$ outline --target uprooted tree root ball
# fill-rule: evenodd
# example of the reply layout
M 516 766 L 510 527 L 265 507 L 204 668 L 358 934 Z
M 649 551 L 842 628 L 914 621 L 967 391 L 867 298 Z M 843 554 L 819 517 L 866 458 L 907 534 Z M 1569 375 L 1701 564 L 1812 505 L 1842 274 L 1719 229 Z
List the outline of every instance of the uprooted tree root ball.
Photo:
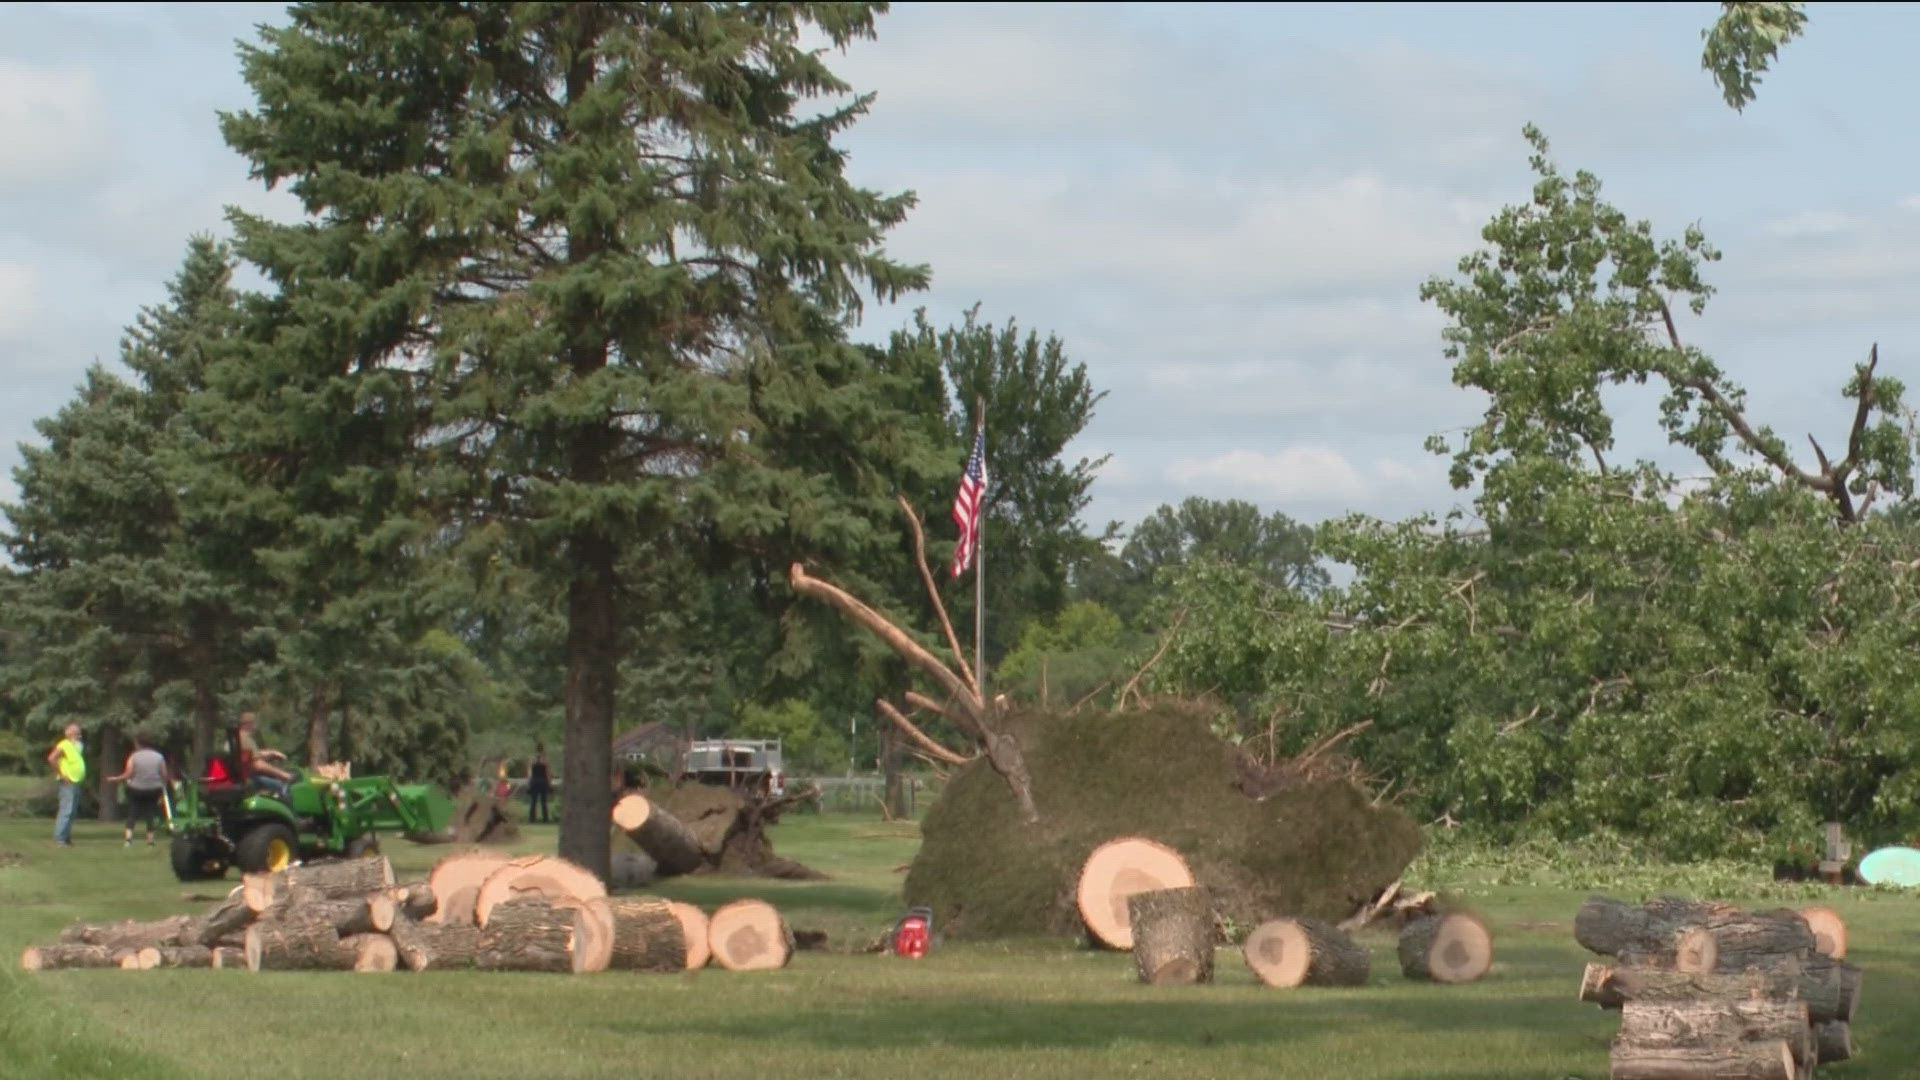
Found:
M 1180 852 L 1212 897 L 1217 915 L 1245 929 L 1280 915 L 1338 920 L 1398 878 L 1421 847 L 1417 825 L 1396 807 L 1374 805 L 1368 795 L 1341 776 L 1278 773 L 1262 786 L 1264 800 L 1244 794 L 1244 761 L 1237 750 L 1211 733 L 1202 711 L 1165 703 L 1114 714 L 1016 715 L 1006 720 L 1025 750 L 1041 821 L 1029 825 L 1005 782 L 981 759 L 957 771 L 923 822 L 923 843 L 904 884 L 907 904 L 932 907 L 944 934 L 972 938 L 1081 932 L 1074 888 L 1083 863 L 1097 846 L 1118 836 L 1149 837 Z

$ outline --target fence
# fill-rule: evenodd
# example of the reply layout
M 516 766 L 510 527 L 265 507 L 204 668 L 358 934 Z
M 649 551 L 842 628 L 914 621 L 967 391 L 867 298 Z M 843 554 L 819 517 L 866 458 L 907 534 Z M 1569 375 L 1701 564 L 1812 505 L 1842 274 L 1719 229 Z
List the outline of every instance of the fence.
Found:
M 820 789 L 819 808 L 825 812 L 845 812 L 879 814 L 885 794 L 885 779 L 877 776 L 789 778 L 786 786 L 791 793 L 813 784 Z M 925 784 L 920 778 L 904 777 L 902 781 L 906 788 L 906 809 L 910 817 L 917 814 Z

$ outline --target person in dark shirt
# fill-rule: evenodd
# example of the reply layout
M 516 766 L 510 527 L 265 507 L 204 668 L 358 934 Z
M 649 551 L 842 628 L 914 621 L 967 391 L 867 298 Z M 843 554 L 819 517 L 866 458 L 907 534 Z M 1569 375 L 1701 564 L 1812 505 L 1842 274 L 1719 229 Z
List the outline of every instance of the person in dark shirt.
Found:
M 549 801 L 551 790 L 551 780 L 550 769 L 543 748 L 537 747 L 536 755 L 530 767 L 527 789 L 529 804 L 529 824 L 536 820 L 542 823 L 550 822 Z
M 122 771 L 108 780 L 123 784 L 127 806 L 123 844 L 131 846 L 135 823 L 145 820 L 147 846 L 154 846 L 155 824 L 163 815 L 163 799 L 171 775 L 165 757 L 144 735 L 136 733 L 132 738 L 136 748 L 129 756 Z

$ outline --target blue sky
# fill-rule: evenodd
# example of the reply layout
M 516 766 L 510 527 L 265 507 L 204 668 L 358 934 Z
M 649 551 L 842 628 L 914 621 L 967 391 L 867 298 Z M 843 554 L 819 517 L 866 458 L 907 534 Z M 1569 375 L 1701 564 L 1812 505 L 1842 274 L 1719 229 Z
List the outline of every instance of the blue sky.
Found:
M 872 187 L 918 191 L 921 206 L 889 243 L 896 256 L 933 266 L 935 287 L 901 306 L 869 310 L 860 336 L 881 337 L 922 304 L 945 323 L 979 300 L 987 317 L 1058 334 L 1108 396 L 1073 454 L 1111 454 L 1087 518 L 1129 521 L 1188 494 L 1243 498 L 1307 521 L 1354 510 L 1392 517 L 1454 505 L 1441 462 L 1420 450 L 1426 436 L 1470 424 L 1484 402 L 1451 384 L 1435 314 L 1416 299 L 1420 282 L 1453 266 L 1497 207 L 1527 195 L 1525 122 L 1541 125 L 1563 167 L 1596 171 L 1618 205 L 1669 235 L 1698 220 L 1727 257 L 1709 273 L 1721 294 L 1685 332 L 1751 391 L 1751 413 L 1802 447 L 1806 432 L 1841 443 L 1848 414 L 1837 391 L 1876 340 L 1885 372 L 1914 382 L 1920 360 L 1920 189 L 1911 105 L 1920 95 L 1910 44 L 1920 38 L 1920 7 L 1814 3 L 1806 37 L 1788 46 L 1744 115 L 1728 109 L 1699 65 L 1700 36 L 1719 5 L 896 5 L 878 34 L 834 62 L 855 87 L 879 93 L 873 113 L 846 138 L 854 177 Z M 94 357 L 110 361 L 137 307 L 157 301 L 190 233 L 221 229 L 223 205 L 287 214 L 285 197 L 263 191 L 219 138 L 213 111 L 249 105 L 232 44 L 256 23 L 282 19 L 279 5 L 30 4 L 0 7 L 0 474 L 11 470 L 35 420 L 61 407 Z M 1659 444 L 1648 394 L 1618 393 L 1622 450 L 1693 468 Z

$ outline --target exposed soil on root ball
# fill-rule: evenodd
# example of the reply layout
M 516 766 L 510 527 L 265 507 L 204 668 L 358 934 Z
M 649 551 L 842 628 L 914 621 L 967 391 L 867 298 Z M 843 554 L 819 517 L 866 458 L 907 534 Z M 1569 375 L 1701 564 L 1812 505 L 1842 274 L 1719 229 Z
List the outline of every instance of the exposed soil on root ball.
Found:
M 963 938 L 1080 934 L 1082 926 L 1073 895 L 1082 865 L 1096 846 L 1122 836 L 1137 836 L 1163 843 L 1183 855 L 1199 884 L 1210 889 L 1218 916 L 1246 929 L 1280 915 L 1339 920 L 1400 876 L 1420 849 L 1420 830 L 1394 806 L 1374 806 L 1367 794 L 1343 777 L 1318 775 L 1282 776 L 1262 787 L 1273 792 L 1262 800 L 1245 794 L 1245 762 L 1240 752 L 1211 733 L 1201 710 L 1176 704 L 1113 714 L 1016 715 L 1005 721 L 1023 747 L 1042 821 L 1027 825 L 1006 782 L 982 759 L 956 772 L 922 824 L 923 843 L 904 884 L 906 904 L 931 906 L 941 932 Z

